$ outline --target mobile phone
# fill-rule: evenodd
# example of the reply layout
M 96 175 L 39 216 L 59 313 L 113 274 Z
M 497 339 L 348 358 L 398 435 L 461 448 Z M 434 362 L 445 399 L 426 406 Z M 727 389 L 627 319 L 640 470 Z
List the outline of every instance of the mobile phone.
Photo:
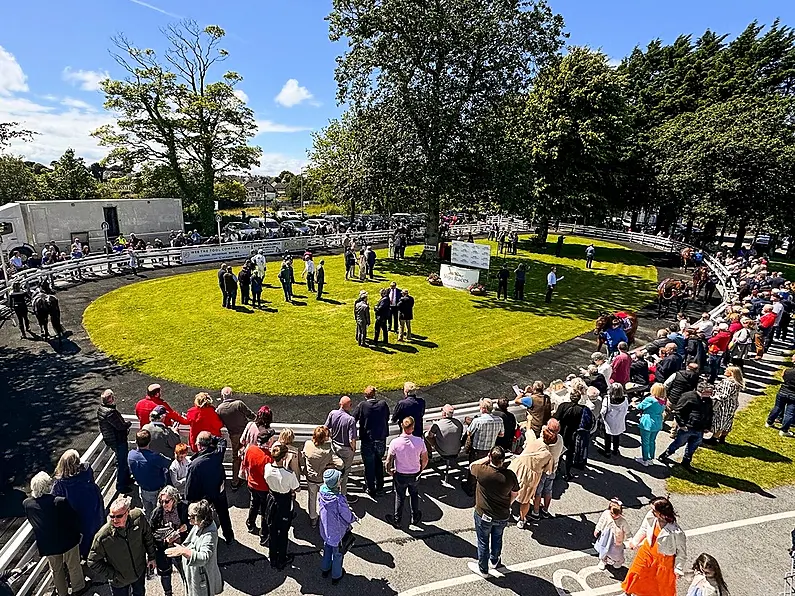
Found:
M 518 385 L 516 385 L 516 384 L 512 386 L 512 388 L 516 395 L 519 396 L 523 393 L 522 392 Z

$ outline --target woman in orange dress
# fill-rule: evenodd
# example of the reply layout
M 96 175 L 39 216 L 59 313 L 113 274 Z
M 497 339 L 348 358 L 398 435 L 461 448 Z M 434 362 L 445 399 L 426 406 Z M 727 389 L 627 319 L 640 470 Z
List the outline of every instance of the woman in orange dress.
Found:
M 630 542 L 630 548 L 639 549 L 621 586 L 626 594 L 632 596 L 677 596 L 676 582 L 678 578 L 684 575 L 683 566 L 686 560 L 686 536 L 676 522 L 676 515 L 668 498 L 660 497 L 651 501 L 651 507 L 639 530 Z

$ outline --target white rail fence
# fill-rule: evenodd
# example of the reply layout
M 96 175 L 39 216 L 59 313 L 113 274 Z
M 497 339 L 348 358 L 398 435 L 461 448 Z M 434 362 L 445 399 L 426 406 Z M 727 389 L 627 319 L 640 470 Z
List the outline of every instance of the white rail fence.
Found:
M 250 242 L 240 242 L 211 246 L 206 245 L 137 252 L 138 265 L 153 268 L 168 267 L 195 262 L 204 262 L 241 259 L 262 248 L 268 254 L 279 254 L 286 250 L 294 251 L 309 248 L 332 248 L 341 246 L 346 235 L 333 235 Z M 46 279 L 52 282 L 78 280 L 82 277 L 105 275 L 129 264 L 129 254 L 103 254 L 73 260 L 40 269 L 22 271 L 12 278 L 34 287 Z M 644 234 L 573 225 L 561 225 L 559 231 L 593 238 L 635 243 L 676 254 L 688 245 L 665 238 Z M 107 502 L 115 495 L 115 461 L 113 451 L 105 446 L 100 434 L 82 456 L 82 461 L 91 465 L 97 482 Z M 39 557 L 31 525 L 26 521 L 0 550 L 0 572 L 23 565 Z M 18 591 L 19 596 L 42 596 L 52 589 L 52 578 L 45 558 L 41 558 Z M 719 280 L 718 288 L 725 301 L 736 293 L 736 283 L 724 266 L 708 255 L 704 262 Z M 271 426 L 277 433 L 288 426 L 295 434 L 295 442 L 299 446 L 311 438 L 315 425 L 303 424 L 275 423 Z M 484 233 L 492 227 L 491 222 L 452 227 L 453 236 Z M 353 235 L 373 244 L 386 242 L 390 231 L 374 231 Z M 478 403 L 469 403 L 456 406 L 456 416 L 461 420 L 478 412 Z M 522 220 L 499 221 L 501 225 L 519 231 L 527 231 L 531 226 Z M 441 408 L 429 409 L 424 420 L 425 431 L 441 416 Z M 400 434 L 398 425 L 391 425 L 388 442 Z M 231 476 L 231 452 L 226 459 L 227 476 Z M 725 302 L 712 311 L 714 315 L 721 314 L 725 308 Z M 135 416 L 126 416 L 133 424 L 133 429 L 139 428 Z M 187 436 L 189 427 L 184 426 L 179 429 L 183 436 Z M 523 408 L 511 407 L 515 413 L 523 412 Z M 7 292 L 8 288 L 0 288 L 0 296 Z M 362 465 L 357 454 L 356 466 Z

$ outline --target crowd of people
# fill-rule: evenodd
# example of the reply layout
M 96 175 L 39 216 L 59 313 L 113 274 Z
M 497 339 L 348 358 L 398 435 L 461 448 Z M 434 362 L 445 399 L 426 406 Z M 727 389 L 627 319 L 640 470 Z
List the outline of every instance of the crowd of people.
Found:
M 765 260 L 749 256 L 722 259 L 739 283 L 739 292 L 720 315 L 705 313 L 695 321 L 682 314 L 672 326 L 660 329 L 655 340 L 632 351 L 620 334 L 606 329 L 606 352 L 595 352 L 579 373 L 547 384 L 539 379 L 523 389 L 515 386 L 513 398 L 480 399 L 478 415 L 459 420 L 452 405 L 443 406 L 440 418 L 425 425 L 426 405 L 414 383 L 404 383 L 404 397 L 393 408 L 369 386 L 358 404 L 345 395 L 303 446 L 295 444 L 295 432 L 285 427 L 277 434 L 273 428 L 274 414 L 266 404 L 254 412 L 226 386 L 217 404 L 208 393 L 199 393 L 187 413 L 176 412 L 163 398 L 161 386 L 153 383 L 134 408 L 139 424 L 133 451 L 128 448 L 130 425 L 117 409 L 113 390 L 103 391 L 96 416 L 104 442 L 115 453 L 117 498 L 110 506 L 109 521 L 93 470 L 71 449 L 61 457 L 53 478 L 43 471 L 34 477 L 25 507 L 41 553 L 50 562 L 58 596 L 80 593 L 86 584 L 79 561 L 85 560 L 92 577 L 110 583 L 113 595 L 144 594 L 147 570 L 156 570 L 166 595 L 172 594 L 172 575 L 176 569 L 190 596 L 222 593 L 224 581 L 216 559 L 220 531 L 227 545 L 236 542 L 226 494 L 225 454 L 231 451 L 233 492 L 245 484 L 251 497 L 245 530 L 258 536 L 275 571 L 283 571 L 293 562 L 288 536 L 298 507 L 294 494 L 306 487 L 309 524 L 318 530 L 324 544 L 319 573 L 336 584 L 344 578 L 344 555 L 355 538 L 352 528 L 358 519 L 349 506 L 359 499 L 348 490 L 356 452 L 361 454 L 367 496 L 376 501 L 384 496 L 386 476 L 392 476 L 393 508 L 383 521 L 398 529 L 423 522 L 419 496 L 423 471 L 436 460 L 444 487 L 465 452 L 463 491 L 474 498 L 474 526 L 477 537 L 477 559 L 469 564 L 473 572 L 485 577 L 500 564 L 504 529 L 513 522 L 521 529 L 554 517 L 550 510 L 556 477 L 573 482 L 595 448 L 606 458 L 621 458 L 628 417 L 636 417 L 641 443 L 640 465 L 672 464 L 671 457 L 684 446 L 683 467 L 692 471 L 693 454 L 704 444 L 724 443 L 730 433 L 744 383 L 743 369 L 748 358 L 762 358 L 774 339 L 788 340 L 794 299 L 790 283 L 777 272 L 768 272 Z M 675 596 L 677 580 L 688 565 L 685 536 L 669 498 L 654 498 L 639 530 L 633 535 L 618 498 L 610 499 L 593 532 L 600 569 L 625 565 L 625 544 L 637 551 L 622 586 L 626 594 Z M 383 290 L 376 311 L 376 339 L 407 324 L 398 306 L 409 295 L 392 284 Z M 766 426 L 781 424 L 780 435 L 790 437 L 795 414 L 795 368 L 787 370 Z M 717 560 L 703 553 L 694 561 L 691 594 L 729 594 Z M 672 441 L 656 455 L 657 437 L 667 426 Z M 306 266 L 302 275 L 323 287 L 318 268 Z M 254 256 L 245 266 L 253 278 L 265 265 Z M 400 435 L 387 444 L 390 423 L 399 425 Z M 370 313 L 365 291 L 354 309 Z M 219 285 L 234 275 L 226 266 L 219 270 Z M 189 426 L 187 442 L 178 434 L 178 425 Z M 142 508 L 133 507 L 130 495 L 139 496 Z M 367 335 L 357 316 L 357 336 Z M 250 299 L 237 275 L 243 301 Z M 285 257 L 282 270 L 293 266 Z

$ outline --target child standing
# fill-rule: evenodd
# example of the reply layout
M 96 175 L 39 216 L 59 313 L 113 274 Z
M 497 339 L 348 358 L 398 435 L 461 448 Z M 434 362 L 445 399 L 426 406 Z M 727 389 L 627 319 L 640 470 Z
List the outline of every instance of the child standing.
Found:
M 599 557 L 598 569 L 604 570 L 608 564 L 616 568 L 623 566 L 625 561 L 624 554 L 624 541 L 630 533 L 630 528 L 623 515 L 623 503 L 616 498 L 612 498 L 607 509 L 602 513 L 595 528 L 594 535 L 596 539 L 595 548 Z
M 693 564 L 694 578 L 687 592 L 687 596 L 729 596 L 729 590 L 722 576 L 722 572 L 716 559 L 708 554 L 702 553 Z

